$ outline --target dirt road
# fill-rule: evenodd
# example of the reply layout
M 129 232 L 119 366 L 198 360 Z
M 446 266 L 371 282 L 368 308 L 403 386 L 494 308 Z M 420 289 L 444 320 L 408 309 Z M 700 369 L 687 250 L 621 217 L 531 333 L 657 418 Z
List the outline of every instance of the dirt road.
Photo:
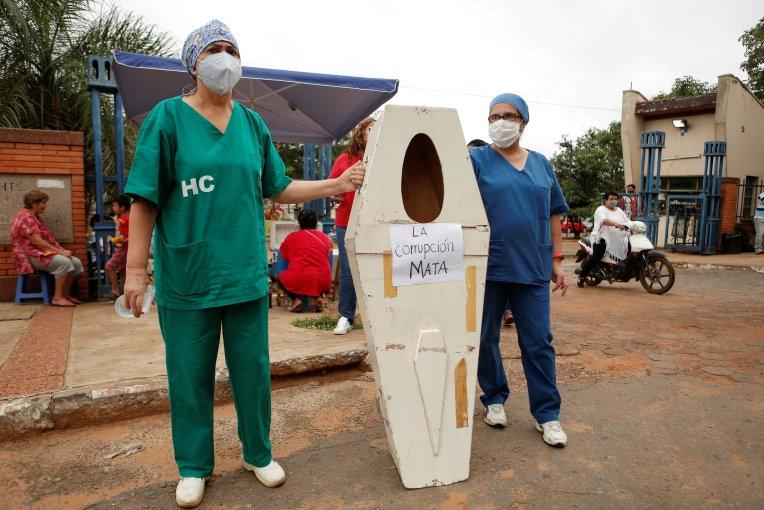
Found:
M 726 507 L 761 508 L 764 504 L 761 474 L 764 470 L 764 401 L 761 397 L 764 336 L 761 301 L 764 273 L 689 270 L 678 272 L 676 288 L 666 296 L 650 296 L 636 284 L 570 290 L 569 296 L 553 299 L 553 319 L 558 360 L 558 379 L 563 398 L 562 420 L 571 441 L 564 450 L 547 447 L 533 428 L 513 329 L 506 329 L 503 347 L 513 389 L 508 406 L 510 425 L 506 430 L 491 429 L 475 416 L 471 479 L 453 486 L 416 490 L 403 489 L 389 454 L 384 433 L 374 405 L 375 386 L 369 374 L 353 371 L 275 389 L 272 438 L 276 457 L 282 460 L 290 478 L 282 488 L 267 490 L 239 467 L 234 411 L 230 405 L 216 408 L 216 469 L 201 508 L 507 508 L 512 507 L 621 508 Z M 175 475 L 167 416 L 161 415 L 97 427 L 47 433 L 0 445 L 0 499 L 4 508 L 174 508 Z

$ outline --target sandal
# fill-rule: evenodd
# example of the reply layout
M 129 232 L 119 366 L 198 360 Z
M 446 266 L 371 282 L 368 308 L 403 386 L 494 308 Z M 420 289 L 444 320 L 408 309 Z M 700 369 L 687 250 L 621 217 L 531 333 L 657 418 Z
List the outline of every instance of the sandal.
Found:
M 298 313 L 296 312 L 301 312 L 303 307 L 303 302 L 300 298 L 296 298 L 292 303 L 292 304 L 288 310 L 289 312 Z

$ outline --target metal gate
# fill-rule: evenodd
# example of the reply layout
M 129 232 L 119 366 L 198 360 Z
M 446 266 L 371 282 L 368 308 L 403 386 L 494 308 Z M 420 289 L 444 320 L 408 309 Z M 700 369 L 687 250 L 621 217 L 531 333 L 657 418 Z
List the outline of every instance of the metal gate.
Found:
M 701 252 L 702 248 L 701 241 L 701 233 L 702 213 L 705 207 L 705 195 L 668 195 L 666 203 L 666 226 L 664 244 L 666 248 L 678 251 L 693 252 Z
M 723 164 L 726 153 L 726 142 L 720 141 L 710 141 L 704 143 L 704 169 L 702 189 L 702 193 L 698 195 L 667 195 L 666 226 L 664 243 L 665 247 L 673 250 L 709 254 L 716 253 L 719 236 L 720 220 L 721 182 L 723 172 Z

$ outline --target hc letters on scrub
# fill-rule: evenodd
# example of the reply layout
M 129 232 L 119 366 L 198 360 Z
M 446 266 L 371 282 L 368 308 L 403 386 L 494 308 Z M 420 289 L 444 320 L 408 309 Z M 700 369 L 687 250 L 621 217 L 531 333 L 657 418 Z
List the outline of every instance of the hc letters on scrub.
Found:
M 181 181 L 181 187 L 183 198 L 188 197 L 189 193 L 196 195 L 200 192 L 211 192 L 215 189 L 215 185 L 211 182 L 215 179 L 209 175 L 201 176 L 198 180 L 196 178 L 192 178 L 188 181 Z

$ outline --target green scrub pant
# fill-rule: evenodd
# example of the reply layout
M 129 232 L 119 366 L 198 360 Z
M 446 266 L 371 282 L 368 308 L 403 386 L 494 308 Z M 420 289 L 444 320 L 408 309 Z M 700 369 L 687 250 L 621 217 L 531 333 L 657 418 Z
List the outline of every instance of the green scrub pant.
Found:
M 206 477 L 212 475 L 214 464 L 213 422 L 214 378 L 221 327 L 223 332 L 225 357 L 238 421 L 238 434 L 242 444 L 245 462 L 262 468 L 271 462 L 270 426 L 271 422 L 271 402 L 268 339 L 268 297 L 252 301 L 210 309 L 180 310 L 159 307 L 159 322 L 165 345 L 170 398 L 172 434 L 175 458 L 181 477 Z

